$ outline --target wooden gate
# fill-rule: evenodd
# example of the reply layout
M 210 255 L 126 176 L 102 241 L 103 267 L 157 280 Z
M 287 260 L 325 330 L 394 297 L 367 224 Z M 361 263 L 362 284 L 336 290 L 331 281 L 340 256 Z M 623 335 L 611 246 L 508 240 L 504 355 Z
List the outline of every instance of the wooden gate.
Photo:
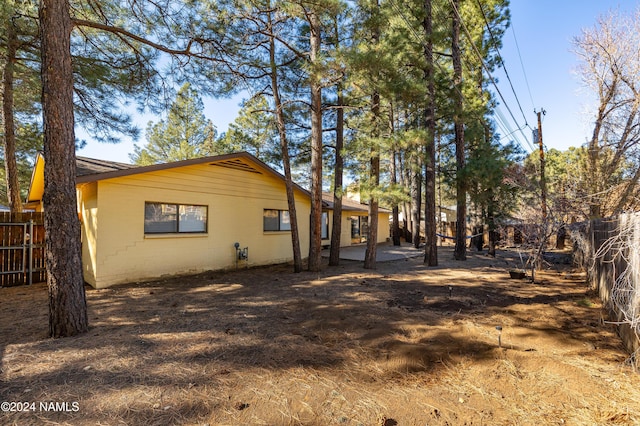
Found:
M 44 243 L 44 233 L 43 214 L 32 212 L 18 213 L 0 212 L 0 287 L 15 286 L 46 281 Z

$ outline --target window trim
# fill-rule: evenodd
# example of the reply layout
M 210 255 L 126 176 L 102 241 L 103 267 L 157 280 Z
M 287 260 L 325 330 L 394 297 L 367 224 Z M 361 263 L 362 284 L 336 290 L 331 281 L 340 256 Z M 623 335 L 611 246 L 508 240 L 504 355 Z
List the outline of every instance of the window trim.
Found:
M 202 204 L 193 204 L 169 202 L 149 201 L 145 201 L 144 220 L 144 236 L 151 236 L 174 235 L 201 235 L 208 234 L 209 212 L 208 205 Z M 175 206 L 176 210 L 176 214 L 175 225 L 176 231 L 148 231 L 146 220 L 147 206 L 152 204 L 159 205 Z M 180 231 L 180 211 L 181 207 L 202 207 L 205 209 L 204 222 L 204 230 Z
M 289 222 L 288 229 L 282 229 L 283 219 L 283 213 L 289 214 L 288 210 L 277 209 L 263 208 L 263 232 L 266 233 L 278 233 L 278 232 L 282 233 L 291 231 L 291 223 L 289 217 Z M 268 211 L 278 211 L 278 229 L 266 229 L 265 224 L 265 213 Z
M 324 240 L 329 240 L 331 236 L 329 230 L 330 232 L 330 227 L 329 212 L 327 211 L 322 211 L 321 216 L 321 239 Z

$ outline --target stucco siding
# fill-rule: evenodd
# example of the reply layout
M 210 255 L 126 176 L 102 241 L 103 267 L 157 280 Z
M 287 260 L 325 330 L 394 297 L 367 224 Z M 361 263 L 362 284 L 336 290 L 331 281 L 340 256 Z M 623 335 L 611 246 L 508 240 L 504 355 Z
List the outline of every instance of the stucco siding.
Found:
M 99 288 L 119 283 L 141 280 L 159 276 L 199 272 L 219 269 L 234 268 L 236 264 L 235 242 L 249 249 L 249 266 L 283 262 L 292 260 L 291 237 L 290 232 L 263 232 L 263 209 L 287 210 L 284 182 L 268 173 L 263 174 L 204 164 L 98 181 L 98 220 L 100 224 L 95 243 L 95 283 L 90 283 Z M 207 232 L 203 234 L 144 234 L 145 202 L 171 203 L 208 206 Z M 310 204 L 308 198 L 296 191 L 302 253 L 308 252 L 309 239 L 308 235 Z M 240 268 L 248 264 L 240 261 Z
M 352 244 L 351 233 L 351 217 L 353 214 L 353 212 L 343 212 L 342 215 L 341 241 L 341 246 L 349 246 Z
M 390 217 L 389 213 L 379 213 L 378 226 L 378 242 L 387 242 L 390 238 Z
M 82 233 L 82 247 L 83 269 L 84 280 L 95 287 L 96 285 L 96 278 L 95 273 L 96 269 L 97 249 L 98 210 L 97 187 L 97 183 L 83 184 L 78 189 L 77 194 L 79 202 L 80 219 L 82 223 L 81 227 Z

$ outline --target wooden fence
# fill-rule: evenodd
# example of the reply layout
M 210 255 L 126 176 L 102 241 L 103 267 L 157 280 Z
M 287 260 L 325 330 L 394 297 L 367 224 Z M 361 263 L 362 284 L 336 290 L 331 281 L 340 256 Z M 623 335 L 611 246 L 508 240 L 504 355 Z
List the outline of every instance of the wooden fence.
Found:
M 632 355 L 631 360 L 635 366 L 640 366 L 638 356 L 640 352 L 640 269 L 640 213 L 632 213 L 610 218 L 591 221 L 586 231 L 586 237 L 584 255 L 589 271 L 589 280 L 592 287 L 598 291 L 601 298 L 609 310 L 614 321 L 618 326 L 618 332 L 629 351 Z
M 29 212 L 21 213 L 0 212 L 0 287 L 14 286 L 42 282 L 46 280 L 45 264 L 44 231 L 43 217 L 42 213 Z

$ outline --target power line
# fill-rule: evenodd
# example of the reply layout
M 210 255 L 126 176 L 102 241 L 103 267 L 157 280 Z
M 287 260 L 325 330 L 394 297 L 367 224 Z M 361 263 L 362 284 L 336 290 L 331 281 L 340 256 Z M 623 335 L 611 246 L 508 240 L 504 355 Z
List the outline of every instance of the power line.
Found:
M 482 57 L 477 50 L 468 31 L 457 10 L 452 2 L 453 9 L 460 21 L 478 57 L 483 68 L 488 75 L 490 81 L 493 85 L 508 111 L 517 128 L 514 132 L 508 125 L 507 127 L 509 136 L 514 136 L 514 140 L 525 152 L 527 150 L 514 134 L 519 132 L 533 151 L 534 149 L 530 141 L 522 131 L 528 124 L 521 107 L 520 108 L 526 123 L 520 126 L 506 100 L 502 94 L 495 80 L 491 74 Z M 413 26 L 403 12 L 393 0 L 389 0 L 389 3 L 405 24 L 417 43 L 422 44 L 426 43 L 425 34 L 419 35 Z M 506 125 L 507 121 L 497 106 L 495 108 L 503 123 Z M 446 75 L 446 71 L 438 61 L 434 61 L 437 67 Z M 454 88 L 458 94 L 462 96 L 460 89 L 454 85 Z M 437 14 L 442 18 L 443 12 L 439 7 Z
M 509 137 L 513 137 L 513 141 L 520 146 L 521 149 L 526 152 L 533 152 L 535 149 L 532 143 L 523 133 L 523 129 L 529 127 L 529 125 L 519 126 L 514 130 L 510 126 L 508 121 L 505 117 L 503 111 L 498 107 L 495 108 L 496 114 L 496 122 L 498 125 L 502 124 L 502 128 L 506 130 L 505 134 L 502 138 Z M 525 147 L 517 135 L 519 134 L 523 135 L 528 148 Z
M 496 39 L 490 26 L 487 17 L 480 1 L 481 0 L 476 0 L 479 8 L 483 16 L 484 21 L 492 42 L 491 44 L 497 52 L 497 56 L 499 63 L 502 67 L 504 71 L 509 84 L 516 101 L 525 121 L 525 126 L 527 122 L 526 117 L 524 113 L 519 99 L 513 85 L 512 81 L 497 45 Z
M 524 125 L 519 125 L 505 99 L 501 96 L 504 105 L 508 110 L 516 126 L 514 131 L 497 104 L 492 110 L 493 114 L 492 116 L 495 123 L 503 135 L 500 139 L 500 141 L 509 138 L 520 147 L 523 152 L 533 151 L 535 149 L 530 141 L 522 131 L 525 128 L 530 126 L 526 122 L 526 116 Z M 438 6 L 436 13 L 440 19 L 444 21 L 449 20 L 447 14 Z M 519 132 L 525 140 L 529 148 L 528 150 L 521 141 L 518 135 Z M 464 64 L 470 72 L 472 70 L 469 64 L 465 62 Z M 483 62 L 483 58 L 479 55 L 481 62 Z M 491 73 L 487 71 L 491 80 Z M 496 85 L 496 90 L 499 92 L 499 90 Z M 483 68 L 488 68 L 483 64 Z M 495 87 L 495 82 L 492 81 Z M 469 36 L 468 31 L 467 34 Z
M 419 44 L 426 45 L 427 41 L 420 38 L 424 37 L 424 34 L 421 35 L 416 32 L 415 29 L 408 20 L 402 11 L 397 5 L 394 0 L 388 0 L 392 7 L 405 23 L 408 30 L 409 30 L 416 40 L 415 41 Z M 442 73 L 446 74 L 446 70 L 443 69 L 441 64 L 436 61 L 433 61 Z M 460 96 L 462 96 L 460 89 L 454 85 L 455 89 Z
M 529 95 L 532 106 L 536 104 L 534 102 L 532 96 L 532 95 L 527 76 L 522 58 L 514 28 L 513 23 L 510 24 L 516 48 L 521 66 L 526 85 Z
M 454 12 L 458 18 L 473 49 L 472 49 L 475 53 L 479 60 L 482 67 L 486 72 L 488 76 L 490 82 L 492 83 L 503 102 L 509 113 L 514 122 L 514 123 L 518 123 L 511 109 L 508 105 L 497 84 L 485 62 L 482 56 L 473 42 L 471 35 L 459 12 L 457 8 L 453 2 L 453 0 L 449 0 L 450 3 Z M 528 124 L 523 112 L 522 113 L 525 120 L 525 126 L 529 125 Z M 523 136 L 526 141 L 526 136 L 520 131 Z

